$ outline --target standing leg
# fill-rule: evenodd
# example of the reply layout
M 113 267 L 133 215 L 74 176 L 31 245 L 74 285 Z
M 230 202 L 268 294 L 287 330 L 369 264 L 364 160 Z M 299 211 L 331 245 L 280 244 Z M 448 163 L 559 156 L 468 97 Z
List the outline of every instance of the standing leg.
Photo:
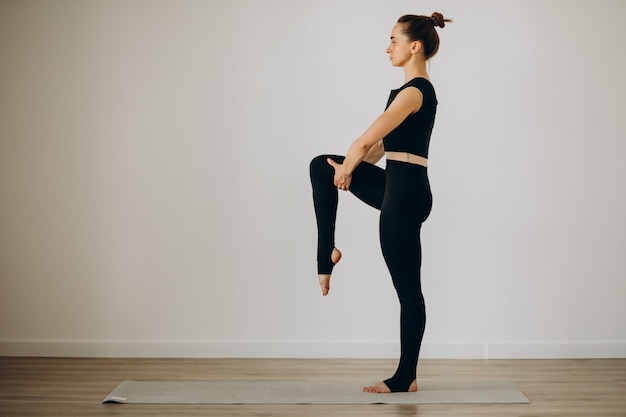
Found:
M 393 283 L 397 293 L 400 304 L 400 358 L 396 373 L 384 382 L 392 392 L 405 392 L 409 390 L 410 386 L 416 379 L 416 370 L 421 343 L 425 328 L 426 320 L 425 304 L 421 288 L 421 278 L 420 269 L 421 263 L 420 224 L 405 225 L 395 230 L 389 226 L 389 221 L 381 221 L 381 231 L 386 230 L 381 234 L 381 238 L 384 243 L 384 256 L 392 276 Z
M 385 386 L 392 392 L 404 392 L 417 389 L 416 374 L 417 363 L 426 321 L 425 303 L 421 288 L 421 243 L 420 238 L 421 224 L 429 214 L 432 201 L 425 168 L 401 163 L 388 163 L 387 174 L 387 187 L 380 218 L 380 236 L 384 259 L 389 269 L 400 304 L 400 341 L 401 349 L 400 360 L 395 374 L 381 384 L 366 388 L 367 392 L 386 392 Z

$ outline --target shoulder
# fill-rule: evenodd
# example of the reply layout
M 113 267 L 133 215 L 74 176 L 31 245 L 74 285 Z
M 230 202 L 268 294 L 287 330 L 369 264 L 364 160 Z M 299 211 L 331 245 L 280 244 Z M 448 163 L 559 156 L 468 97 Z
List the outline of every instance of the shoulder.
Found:
M 403 89 L 414 90 L 418 90 L 423 100 L 428 98 L 432 98 L 436 104 L 437 101 L 435 91 L 433 84 L 426 78 L 419 77 L 413 79 L 407 83 L 403 87 Z M 406 88 L 408 87 L 415 87 L 413 88 Z
M 388 109 L 391 111 L 397 111 L 400 113 L 404 114 L 404 117 L 417 112 L 421 108 L 424 98 L 424 94 L 420 88 L 409 88 L 414 86 L 407 83 L 398 90 L 397 94 Z
M 418 77 L 411 80 L 405 84 L 402 88 L 404 89 L 408 87 L 413 87 L 425 93 L 434 92 L 434 87 L 428 78 Z

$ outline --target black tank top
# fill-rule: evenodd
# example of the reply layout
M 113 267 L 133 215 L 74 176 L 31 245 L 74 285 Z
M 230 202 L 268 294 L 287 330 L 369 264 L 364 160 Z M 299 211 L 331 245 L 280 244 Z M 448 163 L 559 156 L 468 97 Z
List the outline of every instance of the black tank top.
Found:
M 431 133 L 433 128 L 436 111 L 437 101 L 433 85 L 426 78 L 415 78 L 410 81 L 398 89 L 392 90 L 389 97 L 386 108 L 387 109 L 401 90 L 410 87 L 419 89 L 423 97 L 422 106 L 417 112 L 408 116 L 402 123 L 386 136 L 383 138 L 383 142 L 385 151 L 407 152 L 427 158 Z

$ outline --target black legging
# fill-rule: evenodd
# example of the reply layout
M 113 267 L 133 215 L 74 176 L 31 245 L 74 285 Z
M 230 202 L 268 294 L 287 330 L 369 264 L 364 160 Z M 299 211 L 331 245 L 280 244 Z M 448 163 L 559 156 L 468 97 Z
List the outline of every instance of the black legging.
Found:
M 401 310 L 400 323 L 401 354 L 397 370 L 391 378 L 384 381 L 392 392 L 408 391 L 410 385 L 416 378 L 416 368 L 426 320 L 425 307 L 420 278 L 421 256 L 420 231 L 422 222 L 428 217 L 433 202 L 426 167 L 403 162 L 387 161 L 386 169 L 364 162 L 360 163 L 353 172 L 350 191 L 365 203 L 381 211 L 379 225 L 380 241 L 384 258 L 391 275 L 400 303 Z M 317 261 L 319 274 L 331 274 L 333 266 L 331 256 L 334 246 L 335 223 L 338 199 L 338 191 L 334 184 L 334 168 L 327 163 L 327 157 L 341 164 L 345 157 L 333 155 L 322 155 L 313 159 L 310 165 L 310 172 L 318 231 Z

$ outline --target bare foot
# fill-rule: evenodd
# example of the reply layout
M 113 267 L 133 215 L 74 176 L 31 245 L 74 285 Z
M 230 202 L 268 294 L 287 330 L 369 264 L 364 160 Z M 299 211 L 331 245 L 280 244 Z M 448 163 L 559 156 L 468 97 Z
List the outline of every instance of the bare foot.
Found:
M 381 381 L 373 385 L 363 388 L 363 391 L 367 393 L 391 393 L 390 389 L 389 389 L 385 383 Z M 409 387 L 408 392 L 417 392 L 418 388 L 416 380 L 414 380 Z
M 331 274 L 318 274 L 321 290 L 322 288 L 322 295 L 325 296 L 329 293 L 330 287 L 330 280 Z M 342 254 L 337 248 L 333 248 L 331 255 L 331 261 L 336 265 L 341 258 Z

